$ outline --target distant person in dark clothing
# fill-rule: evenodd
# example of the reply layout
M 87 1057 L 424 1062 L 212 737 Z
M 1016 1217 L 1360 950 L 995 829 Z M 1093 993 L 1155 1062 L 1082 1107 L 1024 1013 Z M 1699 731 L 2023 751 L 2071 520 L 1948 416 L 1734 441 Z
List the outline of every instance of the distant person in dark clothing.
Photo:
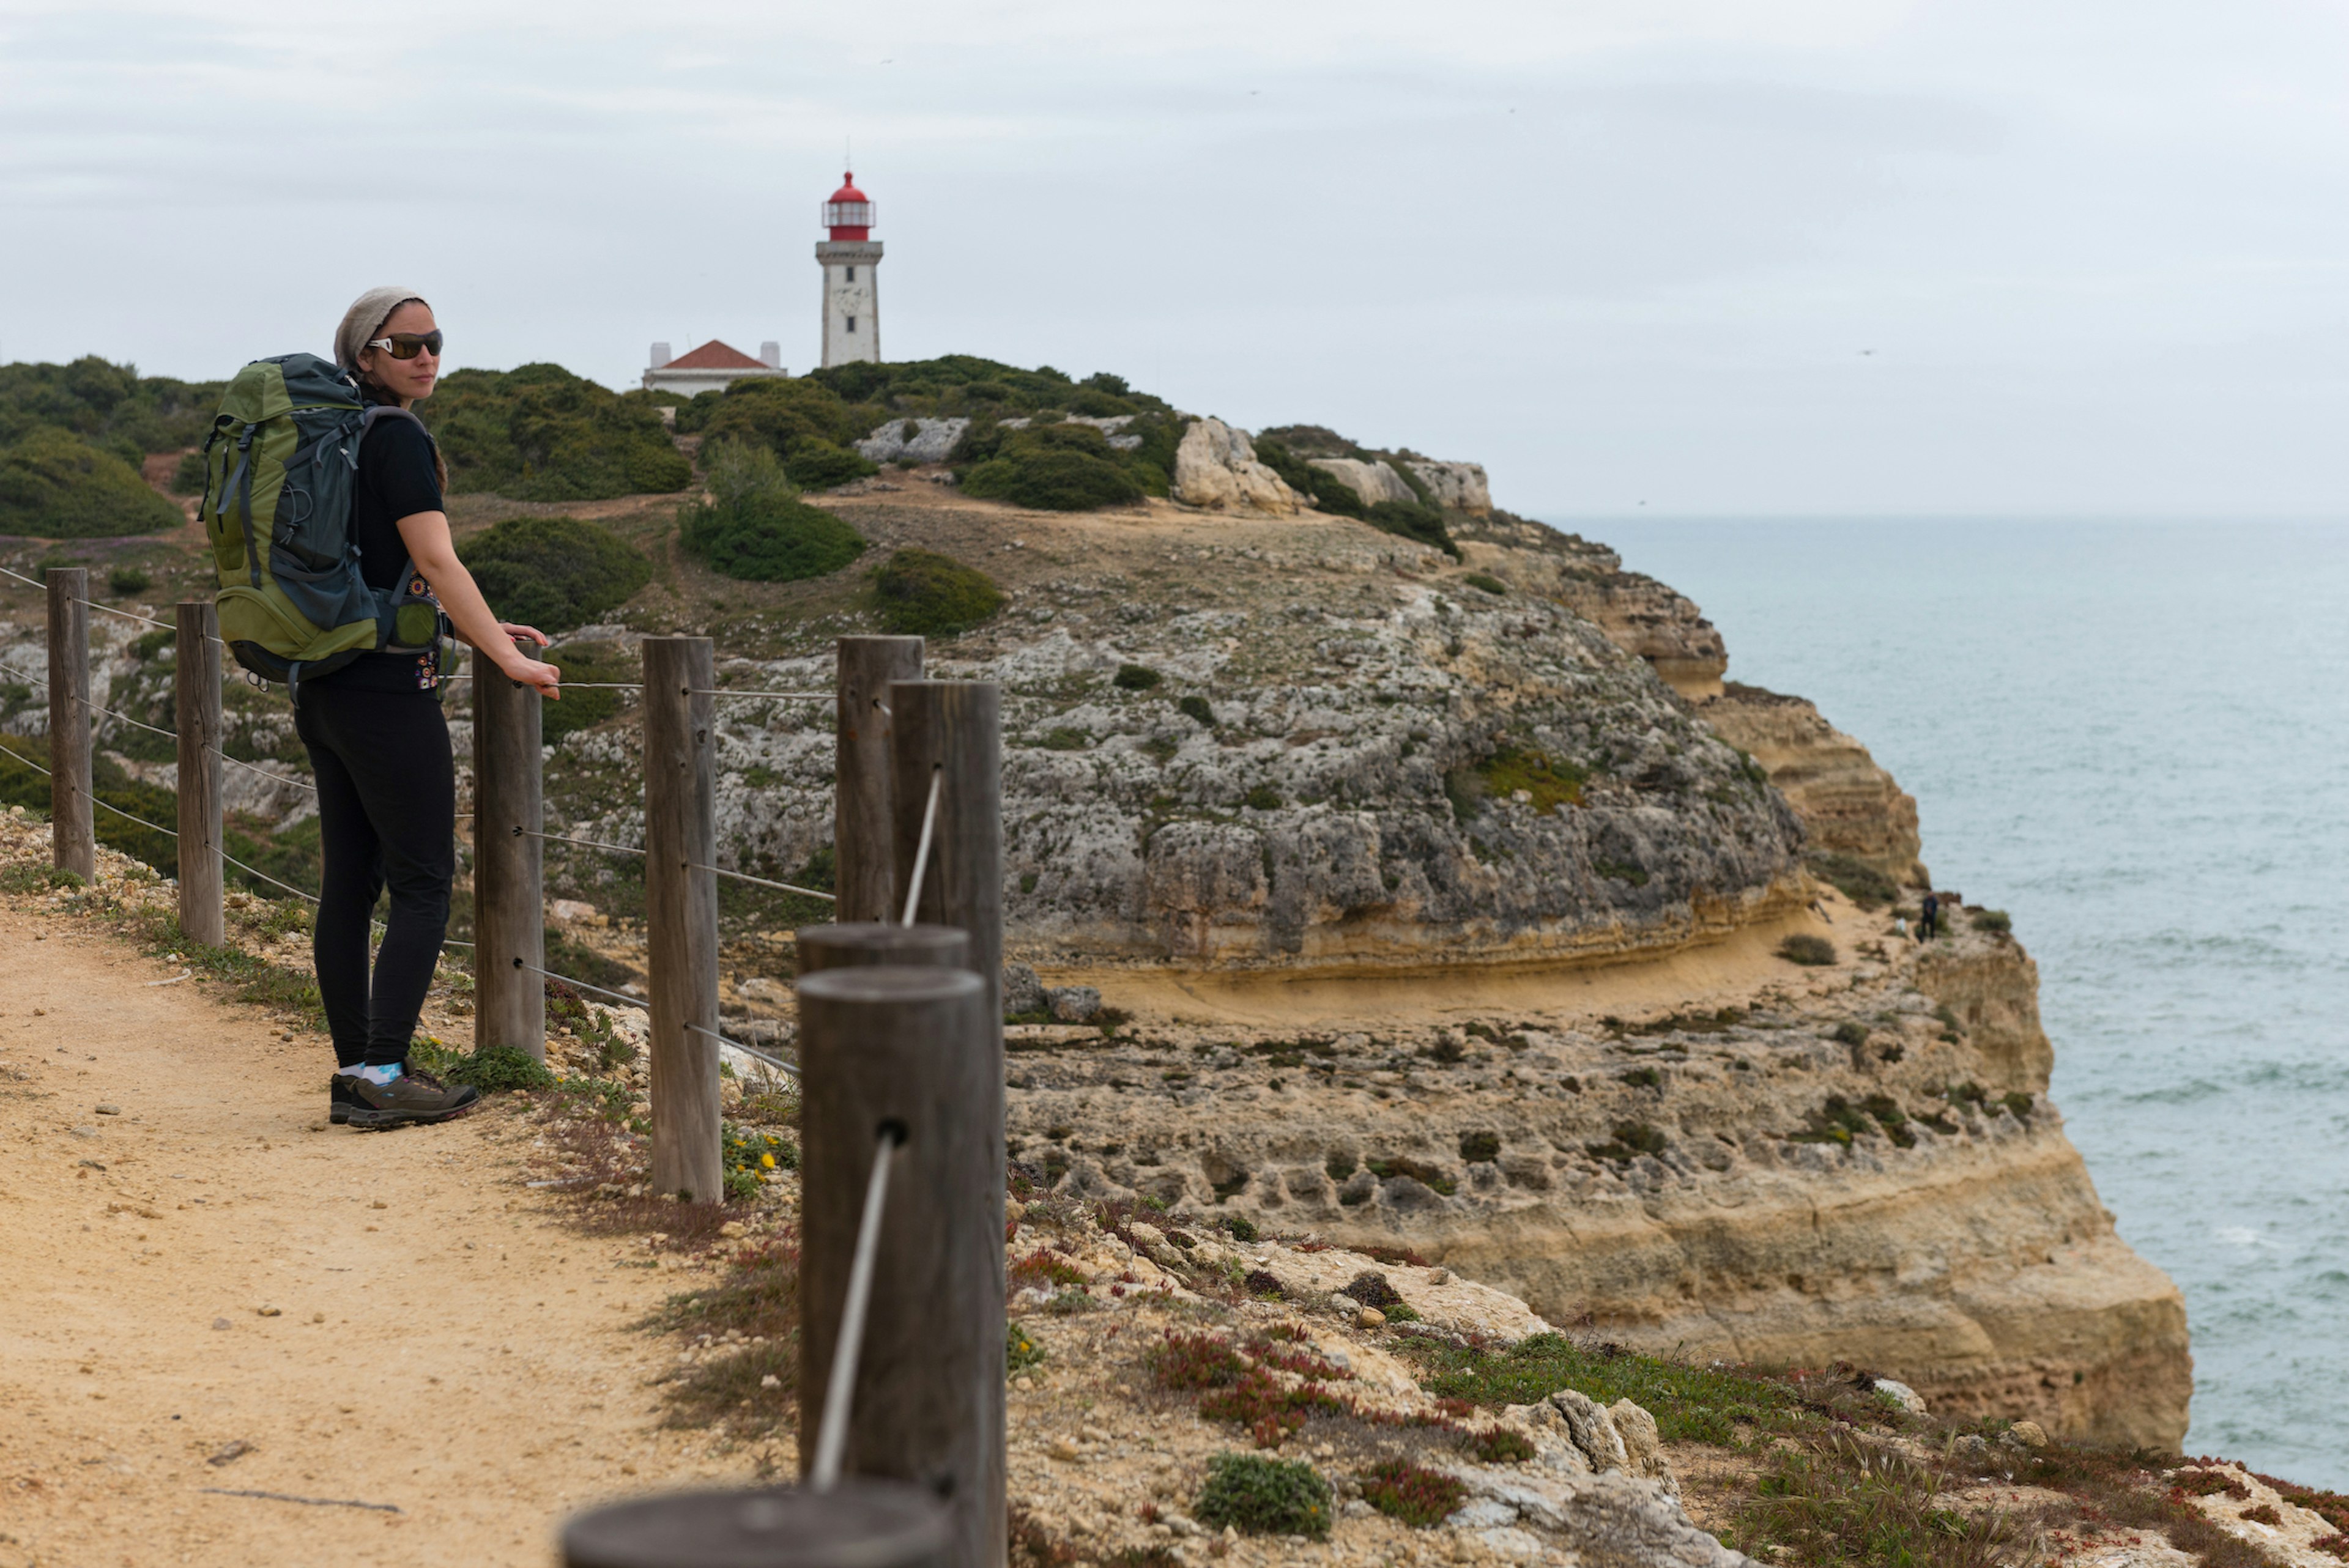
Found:
M 1938 921 L 1940 910 L 1940 902 L 1936 893 L 1928 892 L 1923 901 L 1918 936 L 1920 942 L 1932 940 L 1938 934 Z

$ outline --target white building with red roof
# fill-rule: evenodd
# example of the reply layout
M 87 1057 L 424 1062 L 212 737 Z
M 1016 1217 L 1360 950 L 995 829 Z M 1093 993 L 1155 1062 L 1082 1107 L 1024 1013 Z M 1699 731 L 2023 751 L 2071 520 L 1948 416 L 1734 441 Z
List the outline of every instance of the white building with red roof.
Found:
M 688 398 L 705 391 L 721 391 L 733 382 L 748 379 L 781 378 L 787 374 L 781 366 L 779 342 L 762 342 L 759 358 L 752 357 L 719 340 L 711 340 L 682 356 L 672 356 L 669 345 L 657 342 L 651 346 L 650 365 L 641 378 L 645 389 L 671 392 Z

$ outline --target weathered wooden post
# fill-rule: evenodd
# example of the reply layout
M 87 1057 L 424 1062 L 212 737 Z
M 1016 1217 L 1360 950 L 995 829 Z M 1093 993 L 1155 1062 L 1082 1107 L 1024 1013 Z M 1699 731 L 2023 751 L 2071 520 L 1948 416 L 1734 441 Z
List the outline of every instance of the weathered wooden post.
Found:
M 191 942 L 217 947 L 224 943 L 222 836 L 222 665 L 212 600 L 180 602 L 175 608 L 174 727 L 177 738 L 177 841 L 179 919 L 182 934 Z
M 801 1025 L 802 1176 L 800 1383 L 802 1473 L 812 1467 L 868 1183 L 885 1132 L 898 1138 L 878 1238 L 862 1349 L 855 1368 L 843 1468 L 845 1474 L 911 1480 L 947 1504 L 952 1539 L 942 1561 L 957 1568 L 995 1568 L 1006 1560 L 1003 1204 L 1003 1084 L 991 986 L 968 970 L 886 965 L 833 968 L 804 976 L 797 990 Z
M 96 874 L 91 762 L 92 757 L 87 569 L 53 567 L 46 573 L 47 600 L 48 722 L 51 758 L 53 864 L 88 881 Z
M 671 1493 L 605 1507 L 573 1518 L 562 1532 L 564 1568 L 939 1568 L 947 1562 L 947 1509 L 918 1489 L 903 1482 L 845 1480 L 828 1492 L 786 1488 Z
M 717 903 L 715 865 L 713 651 L 708 637 L 647 637 L 643 645 L 646 882 L 650 999 L 651 1190 L 694 1202 L 718 1202 L 722 1196 L 718 987 Z
M 830 969 L 884 965 L 969 969 L 968 934 L 951 927 L 925 924 L 905 925 L 886 922 L 862 922 L 800 928 L 795 934 L 798 974 L 801 977 Z
M 504 676 L 489 659 L 477 655 L 473 660 L 474 780 L 476 1049 L 501 1045 L 521 1049 L 543 1063 L 545 1052 L 544 968 L 543 861 L 543 705 L 540 694 Z M 534 654 L 537 645 L 516 643 Z
M 999 1067 L 1001 1054 L 1002 872 L 999 688 L 994 683 L 923 681 L 892 683 L 891 689 L 895 886 L 890 918 L 902 918 L 916 870 L 922 874 L 914 916 L 921 922 L 957 927 L 970 935 L 969 966 L 987 984 L 994 1023 L 992 1052 Z M 937 802 L 925 864 L 917 866 L 934 785 Z
M 921 677 L 925 645 L 921 637 L 865 635 L 838 638 L 835 767 L 835 918 L 842 923 L 886 921 L 897 915 L 890 902 L 895 883 L 892 852 L 889 685 Z

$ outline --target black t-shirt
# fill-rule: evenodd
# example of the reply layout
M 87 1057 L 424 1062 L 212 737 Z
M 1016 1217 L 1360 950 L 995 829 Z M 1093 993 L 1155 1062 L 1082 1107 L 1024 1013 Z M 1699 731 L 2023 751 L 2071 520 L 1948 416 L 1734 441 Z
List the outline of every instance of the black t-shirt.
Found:
M 415 419 L 392 413 L 377 417 L 361 444 L 353 490 L 350 525 L 360 555 L 362 575 L 371 587 L 380 590 L 394 588 L 409 556 L 396 524 L 406 516 L 445 510 L 430 438 Z M 388 691 L 432 690 L 429 655 L 369 653 L 343 668 L 313 678 L 317 685 Z

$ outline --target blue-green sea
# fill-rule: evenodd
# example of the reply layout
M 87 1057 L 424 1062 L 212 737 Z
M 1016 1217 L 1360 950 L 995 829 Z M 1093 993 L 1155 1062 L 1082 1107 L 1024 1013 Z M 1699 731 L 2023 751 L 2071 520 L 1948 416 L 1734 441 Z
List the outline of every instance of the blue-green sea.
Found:
M 2179 1284 L 2188 1303 L 2196 1385 L 2187 1452 L 2219 1453 L 2302 1481 L 2349 1490 L 2349 523 L 1680 521 L 1559 520 L 1694 599 L 1725 634 L 1733 679 L 1812 697 L 1832 722 L 1861 739 L 1920 803 L 1927 865 L 1970 903 L 2005 908 L 2041 967 L 2043 1017 L 2057 1048 L 2053 1093 L 2123 1236 Z

